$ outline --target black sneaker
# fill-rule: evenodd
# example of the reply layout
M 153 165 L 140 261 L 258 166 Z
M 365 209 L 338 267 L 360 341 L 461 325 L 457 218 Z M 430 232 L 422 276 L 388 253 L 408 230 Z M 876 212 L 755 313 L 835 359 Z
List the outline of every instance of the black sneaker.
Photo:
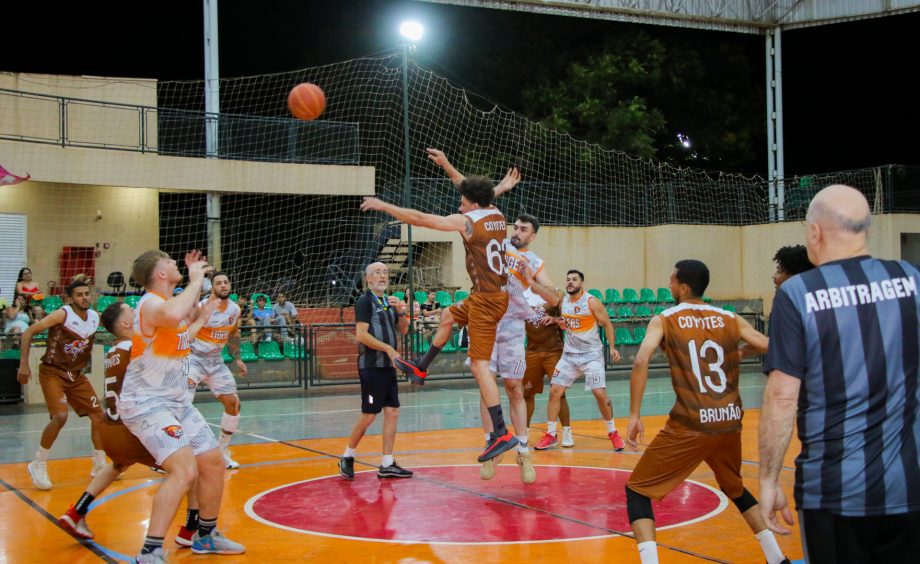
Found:
M 354 457 L 342 457 L 338 464 L 340 475 L 349 480 L 354 480 Z
M 394 362 L 397 368 L 398 368 L 404 372 L 408 378 L 410 382 L 419 385 L 424 385 L 427 372 L 419 368 L 412 363 L 401 358 L 402 357 L 397 357 Z
M 482 463 L 497 457 L 502 454 L 514 448 L 520 444 L 518 440 L 510 431 L 500 437 L 493 433 L 486 445 L 485 449 L 478 458 L 478 462 Z
M 380 466 L 377 473 L 378 478 L 409 478 L 413 477 L 413 472 L 405 469 L 401 467 L 394 461 L 392 465 L 386 467 Z

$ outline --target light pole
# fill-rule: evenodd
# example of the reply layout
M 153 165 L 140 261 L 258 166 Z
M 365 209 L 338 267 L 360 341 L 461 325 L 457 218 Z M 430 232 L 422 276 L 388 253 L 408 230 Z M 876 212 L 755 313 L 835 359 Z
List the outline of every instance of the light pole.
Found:
M 407 40 L 403 45 L 402 70 L 404 139 L 404 160 L 405 168 L 403 206 L 409 209 L 412 205 L 411 190 L 410 141 L 408 66 L 411 44 L 420 40 L 424 32 L 424 27 L 417 21 L 406 21 L 401 23 L 399 30 L 403 38 Z M 413 255 L 412 234 L 412 226 L 407 224 L 407 269 L 408 285 L 407 298 L 409 321 L 409 346 L 413 346 L 415 329 L 412 320 L 413 311 L 414 291 Z

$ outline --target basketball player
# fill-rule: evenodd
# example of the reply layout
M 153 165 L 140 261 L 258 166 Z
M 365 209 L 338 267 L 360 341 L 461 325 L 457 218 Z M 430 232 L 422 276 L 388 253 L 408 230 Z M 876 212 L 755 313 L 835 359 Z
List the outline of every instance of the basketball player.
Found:
M 429 352 L 420 360 L 433 359 L 450 338 L 453 322 L 468 326 L 470 341 L 468 354 L 471 361 L 471 370 L 479 386 L 482 400 L 486 406 L 493 429 L 485 449 L 477 459 L 481 463 L 490 460 L 516 447 L 519 442 L 507 428 L 502 412 L 497 384 L 489 369 L 489 364 L 495 343 L 497 326 L 508 307 L 506 260 L 503 243 L 508 234 L 504 215 L 492 205 L 495 193 L 493 183 L 486 177 L 470 177 L 460 183 L 460 213 L 447 216 L 438 216 L 392 205 L 372 197 L 365 198 L 361 206 L 362 211 L 382 211 L 405 223 L 449 232 L 456 231 L 461 234 L 466 253 L 467 270 L 472 282 L 472 292 L 469 298 L 451 306 L 442 314 L 440 325 L 432 341 Z M 394 359 L 396 363 L 414 382 L 424 382 L 426 365 L 420 368 L 402 359 Z
M 120 301 L 109 305 L 100 317 L 103 327 L 117 338 L 108 353 L 105 362 L 105 383 L 104 420 L 100 432 L 104 451 L 112 461 L 92 480 L 78 500 L 57 522 L 76 538 L 91 539 L 95 536 L 84 521 L 91 503 L 122 473 L 135 463 L 147 466 L 156 466 L 155 460 L 140 442 L 121 422 L 117 409 L 117 405 L 127 367 L 130 361 L 133 333 L 132 329 L 134 314 L 131 308 Z M 191 547 L 193 534 L 197 531 L 198 515 L 197 497 L 193 487 L 188 494 L 188 508 L 186 521 L 175 538 L 175 542 L 182 547 Z M 208 317 L 203 315 L 189 327 L 190 336 L 194 336 Z M 217 299 L 202 306 L 202 311 L 210 311 L 217 306 Z
M 20 364 L 17 379 L 24 386 L 30 379 L 29 353 L 34 335 L 48 330 L 47 347 L 39 368 L 39 378 L 50 420 L 42 432 L 40 447 L 28 468 L 33 483 L 38 490 L 49 490 L 53 487 L 46 469 L 48 453 L 68 418 L 67 407 L 69 403 L 79 417 L 89 416 L 91 424 L 91 433 L 94 449 L 91 476 L 95 476 L 105 468 L 106 461 L 99 432 L 103 417 L 101 404 L 89 380 L 82 372 L 91 359 L 99 317 L 98 313 L 91 309 L 90 289 L 86 281 L 82 279 L 71 283 L 66 289 L 66 295 L 70 297 L 72 304 L 64 306 L 22 332 Z
M 626 486 L 627 512 L 637 542 L 642 564 L 658 563 L 654 517 L 650 499 L 661 500 L 692 473 L 704 461 L 710 466 L 721 489 L 734 503 L 757 538 L 769 564 L 777 564 L 785 560 L 772 532 L 767 528 L 754 497 L 743 485 L 741 477 L 741 421 L 743 414 L 739 392 L 738 346 L 740 338 L 761 353 L 767 350 L 768 340 L 744 319 L 730 312 L 703 303 L 701 299 L 709 283 L 709 269 L 698 260 L 681 260 L 671 274 L 669 287 L 678 304 L 652 319 L 634 362 L 631 378 L 630 416 L 627 439 L 632 450 L 637 450 L 639 441 L 644 441 L 644 428 L 639 417 L 641 404 L 648 377 L 648 364 L 659 344 L 668 356 L 672 382 L 677 398 L 666 424 L 642 455 Z
M 212 277 L 211 295 L 219 301 L 219 305 L 210 315 L 192 343 L 189 366 L 189 378 L 197 384 L 203 380 L 211 391 L 224 406 L 224 412 L 221 418 L 221 431 L 219 443 L 226 467 L 230 469 L 237 469 L 240 465 L 232 458 L 229 448 L 230 441 L 238 426 L 241 403 L 237 391 L 236 381 L 222 358 L 222 349 L 227 346 L 241 377 L 246 377 L 248 370 L 240 357 L 240 325 L 241 311 L 237 304 L 229 300 L 231 285 L 228 276 L 222 272 L 215 272 Z M 208 300 L 202 300 L 198 306 L 203 306 Z M 203 311 L 197 314 L 204 315 Z
M 144 545 L 136 561 L 142 564 L 164 562 L 166 557 L 162 547 L 164 537 L 182 498 L 196 482 L 200 513 L 198 530 L 193 538 L 192 551 L 198 554 L 240 554 L 245 548 L 225 537 L 215 528 L 222 495 L 225 466 L 217 441 L 203 417 L 192 405 L 195 383 L 189 379 L 190 339 L 187 330 L 188 320 L 195 310 L 205 273 L 212 269 L 198 250 L 186 253 L 185 260 L 190 282 L 183 293 L 169 298 L 182 278 L 175 261 L 161 251 L 147 251 L 134 261 L 133 276 L 149 290 L 138 303 L 134 321 L 131 360 L 126 373 L 119 405 L 119 414 L 126 425 L 167 473 L 155 496 Z

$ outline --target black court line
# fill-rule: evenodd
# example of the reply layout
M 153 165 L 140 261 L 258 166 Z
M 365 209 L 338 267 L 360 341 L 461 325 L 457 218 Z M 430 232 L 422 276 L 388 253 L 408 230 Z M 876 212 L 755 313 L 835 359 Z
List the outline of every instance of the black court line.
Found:
M 30 507 L 44 517 L 54 525 L 65 533 L 69 537 L 75 540 L 85 548 L 93 553 L 103 561 L 109 564 L 119 564 L 119 561 L 110 557 L 90 541 L 85 539 L 80 539 L 71 535 L 66 529 L 59 524 L 56 518 L 35 502 L 21 491 L 2 479 L 0 479 L 0 483 L 4 488 L 13 493 L 23 501 Z
M 632 534 L 620 531 L 583 521 L 579 519 L 538 508 L 482 492 L 477 491 L 422 476 L 416 476 L 412 479 L 419 479 L 443 487 L 452 489 L 493 501 L 504 503 L 519 508 L 540 512 L 558 519 L 571 522 L 602 531 L 627 538 L 634 539 Z M 730 564 L 730 562 L 704 555 L 685 549 L 661 543 L 657 545 L 664 548 L 708 561 L 723 564 Z M 342 457 L 331 453 L 292 443 L 288 441 L 281 440 L 277 443 L 336 459 L 341 459 Z M 357 459 L 354 462 L 368 467 L 377 468 L 377 466 Z

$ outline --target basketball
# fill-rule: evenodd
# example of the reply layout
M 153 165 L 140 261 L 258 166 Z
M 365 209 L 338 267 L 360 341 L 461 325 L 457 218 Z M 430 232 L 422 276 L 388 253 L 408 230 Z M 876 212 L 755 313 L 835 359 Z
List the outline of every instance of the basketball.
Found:
M 321 115 L 325 108 L 326 103 L 325 94 L 319 86 L 311 83 L 301 83 L 294 87 L 290 92 L 288 98 L 288 106 L 291 113 L 294 117 L 303 120 L 311 120 L 315 119 Z

